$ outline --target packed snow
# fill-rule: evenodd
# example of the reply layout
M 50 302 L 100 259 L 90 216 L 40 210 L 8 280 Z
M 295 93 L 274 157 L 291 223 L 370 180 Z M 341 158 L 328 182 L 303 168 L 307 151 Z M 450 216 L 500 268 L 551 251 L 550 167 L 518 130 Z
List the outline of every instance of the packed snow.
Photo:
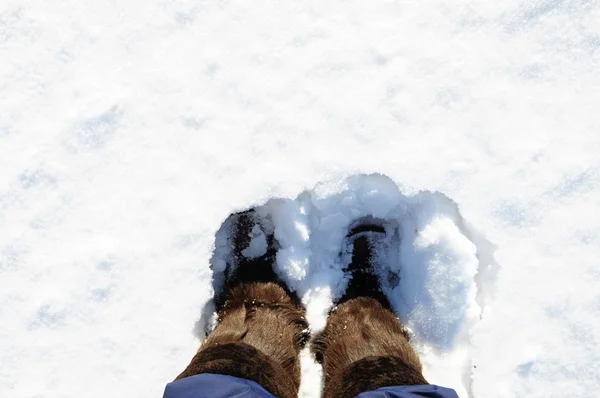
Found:
M 367 215 L 385 220 L 387 236 L 381 270 L 394 308 L 413 336 L 430 382 L 456 388 L 462 397 L 596 397 L 600 387 L 600 215 L 600 3 L 596 1 L 345 1 L 313 2 L 156 0 L 117 2 L 3 0 L 0 11 L 0 398 L 123 396 L 161 397 L 165 384 L 185 368 L 199 344 L 203 324 L 211 322 L 212 280 L 221 274 L 222 224 L 231 213 L 258 206 L 270 217 L 278 242 L 277 271 L 303 297 L 312 330 L 319 330 L 332 303 L 343 287 L 344 235 L 354 220 Z M 319 397 L 320 369 L 304 351 L 302 397 Z M 257 229 L 244 255 L 257 257 L 266 249 L 263 233 Z

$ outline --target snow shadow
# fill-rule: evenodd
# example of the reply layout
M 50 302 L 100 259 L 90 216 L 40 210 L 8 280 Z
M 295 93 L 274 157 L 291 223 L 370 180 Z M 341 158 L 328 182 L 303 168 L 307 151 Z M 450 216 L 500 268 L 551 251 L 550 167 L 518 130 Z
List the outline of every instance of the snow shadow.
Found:
M 255 209 L 266 233 L 273 233 L 278 244 L 275 271 L 301 299 L 307 309 L 307 317 L 313 332 L 322 329 L 336 298 L 342 295 L 348 282 L 343 271 L 351 259 L 351 247 L 345 239 L 350 229 L 363 218 L 370 218 L 380 223 L 386 229 L 386 237 L 377 250 L 376 266 L 383 288 L 399 318 L 411 334 L 424 363 L 425 375 L 438 373 L 435 369 L 440 355 L 451 359 L 455 379 L 459 378 L 468 395 L 471 365 L 469 357 L 470 332 L 481 316 L 493 293 L 498 267 L 493 255 L 495 247 L 462 218 L 456 203 L 441 193 L 426 191 L 410 196 L 404 195 L 397 183 L 382 174 L 351 176 L 341 181 L 324 182 L 292 199 L 272 199 Z M 228 261 L 231 228 L 229 218 L 217 232 L 211 265 L 213 272 L 213 287 L 216 293 L 221 289 L 225 267 Z M 214 318 L 212 303 L 208 303 L 197 326 L 198 333 L 211 329 Z M 261 245 L 253 240 L 265 238 L 259 233 L 251 236 L 249 251 Z M 443 368 L 439 372 L 448 375 L 446 360 Z

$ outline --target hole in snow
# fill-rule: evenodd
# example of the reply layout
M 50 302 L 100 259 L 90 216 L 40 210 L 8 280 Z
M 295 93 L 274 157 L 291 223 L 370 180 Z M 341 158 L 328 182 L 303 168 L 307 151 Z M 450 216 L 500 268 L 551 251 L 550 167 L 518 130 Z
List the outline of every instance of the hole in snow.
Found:
M 254 259 L 268 252 L 268 242 L 273 242 L 275 272 L 299 297 L 307 307 L 307 318 L 313 332 L 323 328 L 334 300 L 342 295 L 348 282 L 344 272 L 351 256 L 350 250 L 345 241 L 347 235 L 360 219 L 377 220 L 387 235 L 377 250 L 376 265 L 383 288 L 400 320 L 409 331 L 423 362 L 425 375 L 440 384 L 455 388 L 460 395 L 470 395 L 468 382 L 472 369 L 467 349 L 470 344 L 470 333 L 481 317 L 493 294 L 498 266 L 494 258 L 495 246 L 463 219 L 455 202 L 439 192 L 424 191 L 411 196 L 405 195 L 394 181 L 382 174 L 353 175 L 345 180 L 320 183 L 312 190 L 304 192 L 294 199 L 272 199 L 252 210 L 253 225 L 239 254 L 233 248 L 236 213 L 227 218 L 215 236 L 215 248 L 211 261 L 214 290 L 218 293 L 223 285 L 227 267 L 235 267 L 241 256 Z M 212 303 L 208 303 L 197 329 L 200 334 L 210 329 Z M 455 370 L 449 371 L 442 357 L 452 357 Z

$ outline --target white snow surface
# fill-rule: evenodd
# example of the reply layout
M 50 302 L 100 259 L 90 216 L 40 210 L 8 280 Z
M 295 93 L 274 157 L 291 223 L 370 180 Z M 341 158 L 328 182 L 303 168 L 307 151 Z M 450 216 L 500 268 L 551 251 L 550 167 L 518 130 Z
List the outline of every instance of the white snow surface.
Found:
M 387 288 L 399 317 L 409 328 L 430 382 L 457 388 L 462 397 L 595 397 L 600 389 L 600 214 L 600 2 L 596 0 L 416 1 L 243 2 L 239 1 L 80 1 L 2 0 L 0 12 L 0 397 L 161 397 L 165 385 L 187 365 L 199 343 L 198 322 L 212 296 L 211 278 L 224 270 L 218 259 L 220 226 L 229 214 L 258 205 L 270 214 L 280 246 L 276 268 L 305 301 L 313 330 L 321 328 L 329 306 L 344 284 L 340 253 L 348 226 L 365 214 L 388 220 L 390 267 L 401 279 Z M 317 397 L 320 391 L 319 369 L 304 351 L 302 396 Z M 257 240 L 247 253 L 258 256 L 265 244 Z

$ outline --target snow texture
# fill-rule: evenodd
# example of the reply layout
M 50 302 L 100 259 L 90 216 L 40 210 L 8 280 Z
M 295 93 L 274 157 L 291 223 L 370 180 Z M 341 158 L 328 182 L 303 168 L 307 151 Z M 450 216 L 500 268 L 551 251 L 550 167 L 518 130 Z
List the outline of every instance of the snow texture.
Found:
M 244 257 L 252 259 L 257 258 L 265 254 L 267 251 L 268 246 L 265 234 L 262 231 L 259 226 L 255 226 L 251 232 L 250 236 L 251 240 L 249 245 L 247 248 L 243 249 L 241 253 Z
M 278 271 L 304 296 L 313 328 L 323 327 L 322 315 L 345 282 L 336 259 L 344 236 L 325 236 L 326 231 L 341 233 L 357 216 L 371 212 L 389 222 L 389 256 L 398 256 L 388 280 L 396 309 L 415 337 L 432 383 L 458 385 L 474 398 L 595 397 L 600 389 L 600 214 L 600 4 L 597 0 L 415 1 L 344 1 L 316 2 L 161 0 L 113 2 L 2 0 L 0 14 L 0 398 L 140 396 L 161 397 L 164 386 L 186 366 L 198 344 L 199 318 L 210 319 L 211 280 L 225 265 L 218 263 L 220 225 L 233 212 L 264 204 L 279 232 Z M 319 396 L 319 370 L 303 352 L 303 397 Z M 258 240 L 246 254 L 257 255 L 263 248 Z

